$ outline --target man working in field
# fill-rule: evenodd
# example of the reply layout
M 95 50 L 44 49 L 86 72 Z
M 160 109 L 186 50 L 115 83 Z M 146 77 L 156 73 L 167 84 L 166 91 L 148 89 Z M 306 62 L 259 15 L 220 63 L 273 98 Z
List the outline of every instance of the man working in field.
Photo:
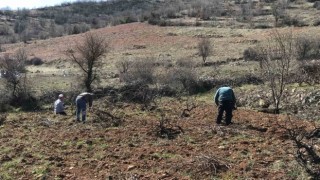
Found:
M 226 86 L 222 86 L 224 87 L 220 87 L 216 92 L 214 99 L 215 103 L 218 107 L 218 115 L 216 121 L 217 124 L 221 124 L 221 121 L 223 116 L 224 110 L 226 113 L 226 117 L 225 122 L 226 120 L 226 125 L 228 125 L 232 123 L 231 121 L 232 119 L 232 112 L 234 108 L 235 110 L 235 105 L 236 99 L 233 91 L 230 87 Z
M 92 93 L 84 92 L 77 96 L 76 101 L 76 121 L 79 122 L 80 122 L 80 114 L 82 111 L 82 122 L 85 123 L 86 121 L 86 104 L 89 103 L 89 111 L 91 111 L 92 107 L 93 98 L 93 94 Z
M 54 103 L 54 113 L 57 114 L 63 115 L 67 115 L 64 110 L 64 101 L 63 103 L 64 98 L 63 94 L 59 94 L 58 98 Z

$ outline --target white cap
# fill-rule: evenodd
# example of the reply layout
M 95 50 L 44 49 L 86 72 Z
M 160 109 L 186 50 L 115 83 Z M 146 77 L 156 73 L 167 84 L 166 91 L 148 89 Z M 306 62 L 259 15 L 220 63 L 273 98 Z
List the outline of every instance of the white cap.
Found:
M 62 98 L 64 97 L 63 94 L 58 94 L 60 95 L 57 97 Z
M 80 94 L 80 96 L 91 95 L 93 95 L 93 93 L 85 92 L 84 92 Z

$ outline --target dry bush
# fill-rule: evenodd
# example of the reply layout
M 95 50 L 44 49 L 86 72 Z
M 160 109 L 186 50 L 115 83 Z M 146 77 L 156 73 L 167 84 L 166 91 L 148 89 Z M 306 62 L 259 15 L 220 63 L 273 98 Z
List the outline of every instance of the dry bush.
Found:
M 190 68 L 194 68 L 196 65 L 196 64 L 192 59 L 188 58 L 189 59 L 183 58 L 181 58 L 177 60 L 176 59 L 175 66 L 180 67 Z
M 209 173 L 212 175 L 217 175 L 217 173 L 222 172 L 224 172 L 231 168 L 231 165 L 227 162 L 223 160 L 222 160 L 214 155 L 210 154 L 206 155 L 201 155 L 196 157 L 195 160 L 195 169 L 197 174 Z
M 316 59 L 320 58 L 320 41 L 319 43 L 320 38 L 318 37 L 314 37 L 303 35 L 302 35 L 296 38 L 296 40 L 295 45 L 296 43 L 296 49 L 298 57 L 299 60 Z
M 315 22 L 313 24 L 313 26 L 320 26 L 320 20 L 319 19 L 315 20 Z
M 243 56 L 244 60 L 247 61 L 259 61 L 260 57 L 259 58 L 259 53 L 258 53 L 256 48 L 252 48 L 251 47 L 247 48 L 245 51 L 244 49 Z
M 156 132 L 156 136 L 163 138 L 172 139 L 176 138 L 177 136 L 183 132 L 183 130 L 180 126 L 176 125 L 173 125 L 168 118 L 167 118 L 162 115 L 161 116 L 159 120 L 159 124 L 156 127 L 154 131 Z
M 189 10 L 188 16 L 193 17 L 197 17 L 202 19 L 203 20 L 208 20 L 212 18 L 210 17 L 216 16 L 220 16 L 224 14 L 225 12 L 223 4 L 222 3 L 224 2 L 217 1 L 203 0 L 199 0 L 191 3 L 191 6 Z
M 137 103 L 141 104 L 141 109 L 144 110 L 153 110 L 157 106 L 155 100 L 159 96 L 159 92 L 158 89 L 154 88 L 156 89 L 151 88 L 147 85 L 142 83 L 130 83 L 132 84 L 127 84 L 120 88 L 117 93 L 119 94 L 119 100 L 125 102 L 130 102 Z
M 231 82 L 229 83 L 233 85 L 231 86 L 235 86 L 235 87 L 244 85 L 249 84 L 256 85 L 263 84 L 264 82 L 264 80 L 260 77 L 257 75 L 250 73 L 251 74 L 246 74 L 241 76 L 237 76 L 236 78 L 228 80 L 225 80 L 225 82 Z
M 131 68 L 124 74 L 123 78 L 124 82 L 129 83 L 134 83 L 151 84 L 155 82 L 154 76 L 153 74 L 155 70 L 156 66 L 153 58 L 143 58 L 145 59 L 140 59 L 132 61 L 131 66 Z
M 296 151 L 295 152 L 295 157 L 300 166 L 302 166 L 309 175 L 314 179 L 318 179 L 320 176 L 320 157 L 319 148 L 320 144 L 318 139 L 320 138 L 320 127 L 317 127 L 315 123 L 312 129 L 313 130 L 307 130 L 306 126 L 297 125 L 297 123 L 289 117 L 288 116 L 286 123 L 283 125 L 278 124 L 281 128 L 286 130 L 288 138 L 293 141 L 294 146 Z
M 92 111 L 93 121 L 91 122 L 96 123 L 98 123 L 105 128 L 112 127 L 116 127 L 121 126 L 124 122 L 123 118 L 118 114 L 117 109 L 113 108 L 111 110 L 110 106 L 111 108 L 110 104 L 108 107 L 104 107 L 104 108 L 99 107 L 98 109 L 94 109 L 93 113 Z
M 8 24 L 4 24 L 0 26 L 0 36 L 4 36 L 12 34 L 11 30 Z
M 1 114 L 0 117 L 0 126 L 4 124 L 7 118 L 7 115 L 5 114 Z
M 202 58 L 203 64 L 205 64 L 208 56 L 211 55 L 212 51 L 212 46 L 210 40 L 206 38 L 203 38 L 199 41 L 198 46 L 198 50 L 199 56 L 203 57 Z
M 186 99 L 184 98 L 179 98 L 180 104 L 184 104 L 184 107 L 180 116 L 182 118 L 189 117 L 192 110 L 195 110 L 193 109 L 197 108 L 198 105 L 196 103 L 196 99 L 193 97 L 189 97 L 189 95 Z
M 282 18 L 282 22 L 281 20 L 282 25 L 290 26 L 301 27 L 306 26 L 308 25 L 297 17 L 299 16 L 295 16 L 293 17 L 287 14 L 284 14 Z
M 300 78 L 299 80 L 300 84 L 301 82 L 305 82 L 311 85 L 313 85 L 317 83 L 320 83 L 320 62 L 318 61 L 305 62 L 307 61 L 300 63 L 298 77 Z
M 285 3 L 282 2 L 284 1 L 275 1 L 274 3 L 273 1 L 271 8 L 272 6 L 272 15 L 274 16 L 275 20 L 275 26 L 278 26 L 278 23 L 281 17 L 283 17 L 285 12 L 286 7 Z
M 31 65 L 38 66 L 43 64 L 44 62 L 41 58 L 37 57 L 35 57 L 31 58 L 31 59 L 26 61 L 27 66 L 28 65 Z
M 165 111 L 164 107 L 159 107 L 156 109 L 159 114 L 158 117 L 158 123 L 153 131 L 156 135 L 158 137 L 170 139 L 175 139 L 179 134 L 184 133 L 183 129 L 175 123 L 174 124 L 170 117 L 169 118 L 167 114 Z M 159 97 L 159 104 L 161 104 L 161 98 L 163 97 Z
M 130 69 L 132 65 L 132 61 L 131 61 L 127 59 L 123 59 L 121 60 L 116 63 L 116 67 L 118 71 L 119 75 L 120 82 L 123 82 L 124 80 L 125 75 L 126 77 L 128 70 L 129 72 L 129 67 Z
M 9 54 L 5 54 L 4 57 L 0 58 L 0 68 L 4 71 L 3 75 L 7 89 L 11 91 L 11 97 L 14 98 L 18 97 L 18 95 L 24 88 L 23 84 L 25 79 L 25 75 L 23 75 L 23 73 L 25 74 L 26 73 L 25 64 L 27 57 L 26 53 L 23 49 L 19 49 L 11 58 Z
M 167 74 L 168 76 L 167 80 L 169 80 L 168 84 L 178 91 L 177 92 L 181 93 L 194 94 L 200 92 L 204 91 L 203 90 L 201 82 L 199 80 L 198 75 L 194 68 L 188 68 L 182 67 L 180 68 L 174 68 Z

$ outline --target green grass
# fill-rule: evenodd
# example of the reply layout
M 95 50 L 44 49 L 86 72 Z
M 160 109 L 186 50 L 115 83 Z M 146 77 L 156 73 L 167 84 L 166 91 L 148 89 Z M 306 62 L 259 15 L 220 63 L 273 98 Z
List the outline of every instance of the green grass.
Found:
M 49 173 L 50 172 L 49 163 L 45 163 L 44 165 L 38 166 L 33 168 L 32 173 L 36 178 L 40 178 Z
M 7 172 L 3 172 L 1 173 L 0 174 L 0 179 L 3 180 L 14 180 L 14 178 Z
M 154 153 L 150 156 L 161 159 L 170 159 L 174 158 L 181 157 L 180 155 L 169 153 Z

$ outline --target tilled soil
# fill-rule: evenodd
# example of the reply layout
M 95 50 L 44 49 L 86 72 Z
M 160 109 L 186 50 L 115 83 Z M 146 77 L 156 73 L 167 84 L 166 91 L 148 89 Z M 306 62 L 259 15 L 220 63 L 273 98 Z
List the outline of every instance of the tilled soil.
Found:
M 298 176 L 301 177 L 303 172 L 295 163 L 293 154 L 294 150 L 292 144 L 279 124 L 284 124 L 287 117 L 261 113 L 248 110 L 240 109 L 234 112 L 233 124 L 229 126 L 215 126 L 214 121 L 216 114 L 216 108 L 212 105 L 200 102 L 197 107 L 191 112 L 189 117 L 180 117 L 182 106 L 173 100 L 169 100 L 161 105 L 162 108 L 151 111 L 141 111 L 139 105 L 127 104 L 122 106 L 121 123 L 116 127 L 108 127 L 105 122 L 110 120 L 109 116 L 98 121 L 95 112 L 89 113 L 87 124 L 75 123 L 73 115 L 62 117 L 52 115 L 51 111 L 9 114 L 0 129 L 1 146 L 0 151 L 0 179 L 213 179 L 244 179 L 248 178 L 261 179 L 294 179 L 296 170 L 300 169 Z M 168 121 L 160 132 L 159 123 L 161 118 Z M 309 123 L 302 121 L 293 121 L 301 125 Z

